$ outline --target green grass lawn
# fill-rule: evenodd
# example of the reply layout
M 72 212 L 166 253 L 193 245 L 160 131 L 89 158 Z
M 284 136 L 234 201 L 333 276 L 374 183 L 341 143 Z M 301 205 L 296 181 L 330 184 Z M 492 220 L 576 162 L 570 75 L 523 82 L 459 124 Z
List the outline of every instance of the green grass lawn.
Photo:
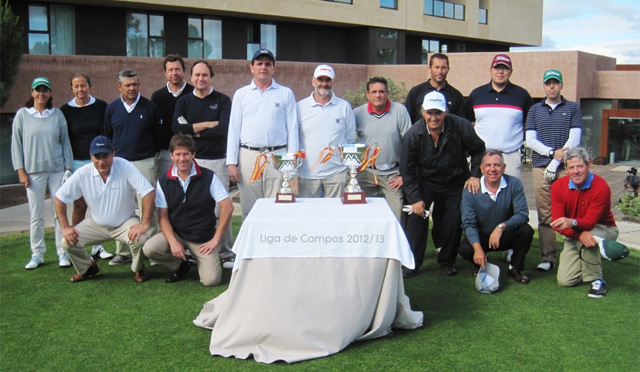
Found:
M 438 270 L 433 249 L 429 247 L 426 263 L 417 277 L 405 281 L 406 293 L 410 298 L 413 309 L 424 311 L 425 326 L 413 331 L 397 330 L 390 336 L 371 341 L 355 343 L 336 355 L 291 365 L 279 363 L 267 366 L 254 361 L 210 356 L 208 349 L 210 331 L 198 328 L 192 322 L 204 303 L 227 289 L 230 273 L 225 270 L 222 286 L 205 289 L 197 279 L 197 270 L 191 270 L 186 280 L 173 284 L 164 283 L 165 269 L 158 267 L 148 267 L 152 279 L 142 284 L 135 283 L 129 266 L 111 267 L 104 261 L 99 262 L 101 272 L 96 278 L 80 283 L 69 283 L 74 269 L 58 269 L 52 231 L 47 231 L 46 265 L 32 271 L 23 269 L 30 256 L 28 234 L 0 236 L 0 371 L 240 371 L 251 370 L 364 371 L 639 371 L 640 362 L 640 252 L 634 250 L 629 257 L 618 263 L 604 262 L 604 270 L 608 293 L 604 299 L 587 298 L 588 284 L 566 289 L 558 287 L 553 273 L 540 273 L 533 270 L 539 259 L 537 238 L 528 256 L 526 272 L 532 281 L 530 285 L 520 285 L 506 278 L 506 264 L 499 253 L 490 254 L 490 261 L 501 266 L 501 290 L 496 294 L 482 295 L 475 290 L 470 263 L 457 260 L 458 276 L 445 278 Z M 240 224 L 239 217 L 234 217 L 235 232 Z M 110 252 L 114 252 L 114 244 L 105 245 Z

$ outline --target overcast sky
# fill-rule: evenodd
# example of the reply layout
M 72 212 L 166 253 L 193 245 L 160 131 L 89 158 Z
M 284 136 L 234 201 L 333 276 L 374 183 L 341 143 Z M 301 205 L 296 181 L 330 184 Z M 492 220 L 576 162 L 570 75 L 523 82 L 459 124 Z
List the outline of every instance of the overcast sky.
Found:
M 544 0 L 543 19 L 543 33 L 542 46 L 534 48 L 511 48 L 515 51 L 522 50 L 577 50 L 616 58 L 618 64 L 640 64 L 640 0 Z

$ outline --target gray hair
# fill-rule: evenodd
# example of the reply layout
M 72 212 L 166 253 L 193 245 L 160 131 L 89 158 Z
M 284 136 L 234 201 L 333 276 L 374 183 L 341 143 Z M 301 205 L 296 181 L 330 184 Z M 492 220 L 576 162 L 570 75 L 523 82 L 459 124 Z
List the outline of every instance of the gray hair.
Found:
M 565 154 L 565 158 L 564 161 L 566 165 L 567 161 L 573 158 L 578 158 L 582 159 L 585 163 L 589 163 L 589 157 L 588 153 L 584 148 L 580 147 L 576 147 L 568 150 Z
M 138 74 L 135 70 L 131 69 L 122 69 L 118 74 L 118 84 L 121 84 L 122 82 L 122 78 L 138 78 L 138 82 L 139 81 Z
M 500 150 L 492 149 L 486 149 L 486 150 L 483 154 L 482 158 L 483 160 L 486 156 L 490 156 L 497 155 L 500 157 L 502 165 L 503 163 L 504 165 L 504 158 L 503 154 Z

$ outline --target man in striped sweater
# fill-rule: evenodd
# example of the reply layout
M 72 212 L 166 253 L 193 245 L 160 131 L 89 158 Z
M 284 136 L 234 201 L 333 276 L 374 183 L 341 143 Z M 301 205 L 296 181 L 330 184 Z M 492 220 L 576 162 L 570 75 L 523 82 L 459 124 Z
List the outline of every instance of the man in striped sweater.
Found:
M 542 262 L 536 267 L 540 271 L 548 271 L 556 265 L 556 233 L 550 226 L 551 220 L 551 188 L 553 181 L 566 174 L 563 164 L 565 153 L 568 149 L 576 147 L 580 144 L 582 121 L 582 115 L 579 105 L 562 97 L 563 78 L 560 71 L 551 69 L 545 72 L 543 76 L 544 99 L 530 108 L 526 122 L 526 142 L 528 147 L 532 149 L 533 177 L 538 216 L 539 236 L 539 245 L 542 258 Z

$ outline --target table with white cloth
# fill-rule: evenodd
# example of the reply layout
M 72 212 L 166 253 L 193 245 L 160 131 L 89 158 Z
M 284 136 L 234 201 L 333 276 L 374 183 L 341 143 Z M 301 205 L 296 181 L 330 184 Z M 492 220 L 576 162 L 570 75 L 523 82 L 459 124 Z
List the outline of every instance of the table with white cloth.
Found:
M 273 199 L 259 199 L 243 223 L 233 248 L 236 258 L 228 290 L 207 303 L 194 321 L 195 325 L 212 330 L 210 354 L 244 359 L 252 356 L 256 361 L 266 363 L 282 360 L 290 363 L 330 355 L 338 352 L 356 340 L 366 340 L 390 334 L 392 328 L 415 329 L 423 324 L 423 312 L 411 311 L 409 299 L 404 292 L 401 266 L 414 267 L 413 257 L 402 228 L 384 198 L 367 198 L 367 203 L 342 205 L 340 199 L 300 198 L 294 203 L 275 203 Z

